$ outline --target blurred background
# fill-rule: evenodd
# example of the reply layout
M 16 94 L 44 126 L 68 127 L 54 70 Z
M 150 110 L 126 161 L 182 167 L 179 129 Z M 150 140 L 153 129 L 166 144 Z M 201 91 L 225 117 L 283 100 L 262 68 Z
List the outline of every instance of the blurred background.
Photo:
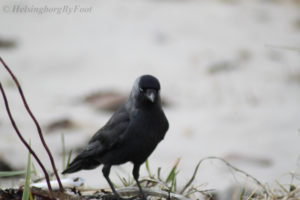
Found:
M 165 111 L 170 123 L 168 134 L 148 160 L 154 173 L 158 167 L 162 167 L 163 177 L 180 157 L 178 184 L 183 184 L 190 178 L 198 161 L 207 156 L 219 156 L 265 183 L 272 183 L 277 179 L 289 184 L 290 180 L 289 172 L 299 173 L 300 137 L 300 1 L 282 0 L 125 0 L 25 1 L 0 0 L 0 55 L 11 68 L 19 79 L 31 108 L 43 128 L 44 134 L 57 163 L 57 167 L 62 171 L 62 134 L 64 135 L 67 152 L 73 149 L 73 157 L 88 141 L 93 134 L 104 125 L 114 111 L 127 97 L 136 78 L 143 74 L 152 74 L 160 80 L 162 87 L 161 91 Z M 0 170 L 18 170 L 26 168 L 27 152 L 17 137 L 10 123 L 1 97 L 0 106 L 0 161 L 4 167 Z M 37 135 L 36 129 L 26 112 L 12 80 L 4 68 L 0 66 L 0 79 L 6 90 L 14 117 L 25 138 L 31 141 L 33 147 L 46 165 L 50 169 L 49 161 Z M 216 161 L 207 161 L 200 166 L 196 181 L 197 185 L 203 185 L 202 189 L 218 188 L 243 182 L 246 178 L 238 179 L 229 168 Z M 94 187 L 108 187 L 100 168 L 90 171 L 83 171 L 69 176 L 74 177 L 79 176 L 85 179 L 87 184 Z M 131 172 L 131 163 L 114 168 L 111 173 L 112 179 L 118 184 L 117 174 L 127 177 Z M 18 180 L 0 179 L 0 186 L 18 185 Z M 144 166 L 141 171 L 141 177 L 147 174 Z

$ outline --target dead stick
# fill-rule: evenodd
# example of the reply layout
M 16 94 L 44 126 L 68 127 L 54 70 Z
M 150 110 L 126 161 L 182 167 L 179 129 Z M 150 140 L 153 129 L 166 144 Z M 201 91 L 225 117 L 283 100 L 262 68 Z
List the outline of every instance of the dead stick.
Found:
M 52 167 L 57 180 L 60 188 L 60 191 L 64 192 L 64 189 L 62 185 L 56 169 L 55 163 L 52 155 L 44 139 L 41 128 L 38 122 L 33 114 L 30 109 L 28 105 L 24 95 L 21 87 L 16 77 L 10 69 L 6 64 L 0 56 L 0 60 L 3 65 L 9 73 L 17 86 L 22 99 L 24 105 L 28 113 L 34 122 L 34 123 L 36 127 L 42 143 L 48 155 L 51 162 Z
M 228 162 L 224 159 L 219 157 L 211 156 L 203 158 L 199 161 L 195 169 L 192 177 L 188 182 L 183 188 L 180 192 L 180 194 L 183 194 L 186 189 L 191 185 L 194 180 L 197 173 L 199 167 L 202 162 L 206 160 L 217 160 L 222 161 L 226 165 L 232 169 L 246 176 L 247 177 L 251 178 L 256 184 L 262 188 L 264 193 L 268 196 L 268 191 L 264 185 L 257 179 L 251 175 L 240 169 L 239 169 Z
M 168 199 L 183 200 L 189 200 L 188 198 L 180 194 L 173 193 L 165 191 L 160 190 L 155 188 L 143 188 L 143 191 L 148 195 L 156 197 L 164 198 Z M 138 187 L 124 187 L 126 188 L 121 188 L 117 189 L 117 192 L 121 195 L 131 196 L 132 195 L 136 195 L 140 194 L 140 191 Z
M 49 176 L 45 168 L 40 160 L 36 154 L 32 149 L 28 143 L 25 140 L 19 130 L 11 113 L 8 102 L 5 92 L 2 86 L 1 81 L 0 84 L 0 88 L 5 104 L 6 109 L 11 122 L 13 127 L 15 130 L 17 134 L 22 142 L 33 156 L 34 157 L 41 168 L 45 176 L 45 177 L 49 191 L 52 192 L 51 184 L 50 183 Z

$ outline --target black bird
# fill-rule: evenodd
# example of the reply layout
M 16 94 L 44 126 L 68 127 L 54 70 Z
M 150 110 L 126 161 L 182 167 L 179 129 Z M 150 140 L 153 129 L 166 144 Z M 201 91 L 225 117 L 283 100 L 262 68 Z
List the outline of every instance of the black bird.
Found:
M 164 137 L 169 127 L 168 121 L 162 109 L 160 95 L 160 83 L 156 77 L 149 75 L 144 75 L 136 79 L 130 95 L 127 101 L 116 111 L 105 125 L 93 135 L 86 148 L 72 161 L 67 169 L 62 172 L 63 174 L 76 172 L 83 169 L 93 169 L 102 164 L 104 165 L 102 171 L 112 190 L 117 199 L 122 199 L 116 191 L 109 177 L 110 170 L 112 165 L 119 165 L 128 162 L 133 162 L 133 176 L 144 199 L 146 199 L 145 193 L 143 191 L 138 180 L 140 167 L 154 150 L 158 144 Z

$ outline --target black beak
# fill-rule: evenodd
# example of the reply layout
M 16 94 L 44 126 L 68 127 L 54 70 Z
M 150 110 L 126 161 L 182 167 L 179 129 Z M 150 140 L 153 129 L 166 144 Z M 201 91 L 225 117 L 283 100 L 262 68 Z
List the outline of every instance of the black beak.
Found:
M 147 89 L 145 93 L 146 96 L 148 100 L 152 102 L 153 103 L 154 103 L 157 97 L 157 90 L 153 89 Z

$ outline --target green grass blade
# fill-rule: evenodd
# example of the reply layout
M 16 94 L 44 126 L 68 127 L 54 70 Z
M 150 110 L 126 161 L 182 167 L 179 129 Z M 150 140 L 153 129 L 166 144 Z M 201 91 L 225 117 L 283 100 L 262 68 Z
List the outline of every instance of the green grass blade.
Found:
M 28 153 L 28 157 L 27 166 L 25 179 L 25 183 L 22 196 L 22 200 L 28 200 L 30 197 L 30 186 L 31 170 L 31 155 L 29 151 Z
M 172 181 L 171 188 L 171 192 L 172 192 L 176 193 L 177 189 L 177 182 L 176 177 L 177 173 L 176 173 L 173 180 Z
M 157 179 L 160 181 L 162 181 L 161 177 L 160 173 L 161 175 L 161 168 L 160 166 L 157 170 Z
M 199 166 L 200 166 L 201 161 L 199 161 L 195 168 L 195 169 L 192 176 L 189 181 L 188 181 L 180 192 L 180 194 L 183 194 L 187 188 L 191 185 L 195 178 L 197 174 Z
M 180 161 L 180 159 L 178 159 L 174 165 L 169 173 L 169 174 L 166 180 L 164 181 L 167 183 L 168 183 L 175 179 L 177 174 L 176 170 L 178 165 Z
M 71 161 L 72 153 L 72 149 L 69 153 L 66 165 L 66 168 L 64 169 L 68 168 Z
M 128 186 L 128 183 L 125 178 L 121 177 L 119 173 L 116 174 L 119 179 L 125 188 L 126 187 Z
M 30 193 L 29 200 L 34 200 L 34 199 L 31 192 Z
M 26 171 L 24 170 L 22 171 L 0 171 L 0 178 L 3 177 L 9 177 L 16 176 L 25 175 L 26 173 Z
M 244 198 L 244 196 L 246 192 L 246 188 L 244 187 L 243 186 L 241 193 L 240 194 L 240 198 L 238 199 L 243 200 Z
M 61 133 L 61 137 L 62 147 L 62 169 L 65 170 L 66 168 L 66 156 L 65 141 L 64 135 L 65 134 Z
M 145 163 L 145 166 L 148 173 L 148 176 L 151 178 L 153 178 L 150 168 L 148 158 Z
M 172 167 L 171 171 L 170 171 L 168 176 L 166 180 L 165 181 L 166 183 L 170 183 L 173 179 L 174 181 L 175 173 L 175 169 L 173 168 Z
M 38 176 L 38 173 L 34 164 L 35 163 L 32 163 L 31 168 L 32 169 L 31 172 L 33 174 L 36 176 Z

